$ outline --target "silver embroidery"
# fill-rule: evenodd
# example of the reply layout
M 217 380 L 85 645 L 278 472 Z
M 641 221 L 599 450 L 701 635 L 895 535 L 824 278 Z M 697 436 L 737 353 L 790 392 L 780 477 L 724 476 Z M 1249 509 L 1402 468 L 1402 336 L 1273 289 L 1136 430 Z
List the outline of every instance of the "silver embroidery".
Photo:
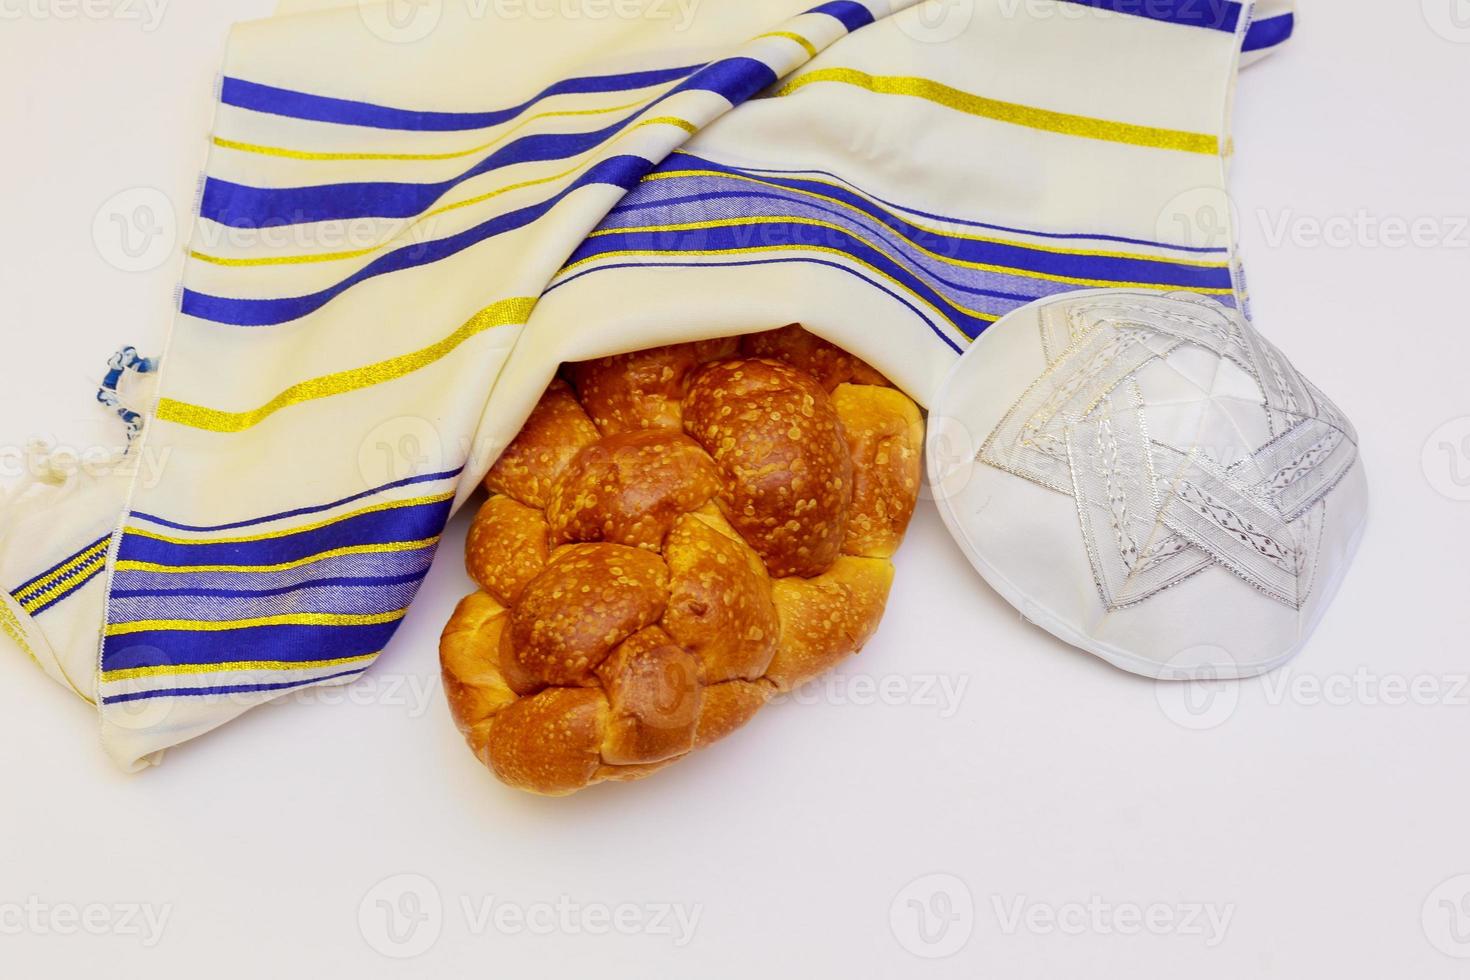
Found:
M 1048 368 L 1016 402 L 976 455 L 978 460 L 1073 498 L 1097 588 L 1106 608 L 1118 609 L 1139 603 L 1213 565 L 1223 567 L 1274 600 L 1299 609 L 1311 593 L 1326 514 L 1325 499 L 1357 459 L 1356 434 L 1339 411 L 1271 345 L 1229 310 L 1209 301 L 1174 302 L 1146 297 L 1099 295 L 1051 305 L 1042 311 L 1040 343 Z M 1237 461 L 1227 467 L 1200 446 L 1174 447 L 1149 437 L 1147 389 L 1138 376 L 1185 347 L 1202 349 L 1240 369 L 1257 386 L 1267 441 L 1261 446 L 1215 447 Z M 1203 404 L 1217 398 L 1202 382 L 1193 382 Z

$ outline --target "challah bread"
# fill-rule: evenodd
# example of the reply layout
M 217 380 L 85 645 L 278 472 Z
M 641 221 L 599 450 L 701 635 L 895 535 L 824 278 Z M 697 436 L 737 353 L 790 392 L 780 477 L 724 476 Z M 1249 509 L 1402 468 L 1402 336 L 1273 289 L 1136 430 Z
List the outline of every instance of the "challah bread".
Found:
M 923 426 L 918 407 L 865 363 L 795 326 L 742 338 L 676 345 L 565 366 L 484 481 L 490 494 L 469 531 L 465 565 L 480 589 L 461 602 L 441 638 L 441 667 L 453 717 L 479 759 L 511 786 L 549 795 L 565 795 L 598 781 L 640 778 L 728 734 L 748 721 L 775 692 L 793 689 L 862 647 L 879 623 L 892 579 L 891 557 L 902 538 L 917 499 Z

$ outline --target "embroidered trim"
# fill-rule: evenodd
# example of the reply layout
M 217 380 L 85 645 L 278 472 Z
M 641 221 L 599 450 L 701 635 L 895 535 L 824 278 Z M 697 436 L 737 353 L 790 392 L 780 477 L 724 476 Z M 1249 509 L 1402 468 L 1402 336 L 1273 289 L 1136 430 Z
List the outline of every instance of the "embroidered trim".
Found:
M 1166 307 L 1157 299 L 1097 296 L 1046 308 L 1041 318 L 1040 344 L 1049 367 L 1014 404 L 983 445 L 976 460 L 1073 497 L 1099 595 L 1108 609 L 1137 604 L 1215 564 L 1224 568 L 1269 597 L 1298 610 L 1311 594 L 1326 515 L 1325 498 L 1356 461 L 1356 435 L 1336 407 L 1250 326 L 1220 305 L 1203 299 Z M 1239 368 L 1259 388 L 1262 419 L 1268 437 L 1259 447 L 1239 446 L 1245 456 L 1227 467 L 1200 446 L 1173 447 L 1150 437 L 1143 375 L 1185 348 L 1203 350 Z M 1216 395 L 1196 380 L 1202 404 L 1226 397 L 1239 407 L 1240 395 Z

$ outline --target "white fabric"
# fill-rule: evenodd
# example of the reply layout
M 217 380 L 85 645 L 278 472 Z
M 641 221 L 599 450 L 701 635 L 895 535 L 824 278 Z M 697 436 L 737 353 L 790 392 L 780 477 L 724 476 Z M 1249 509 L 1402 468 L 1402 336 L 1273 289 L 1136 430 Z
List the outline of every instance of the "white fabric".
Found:
M 411 598 L 451 508 L 464 503 L 562 360 L 799 322 L 871 361 L 926 405 L 974 334 L 1037 296 L 1107 285 L 1197 289 L 1230 306 L 1244 304 L 1232 238 L 1201 244 L 1178 215 L 1223 206 L 1231 95 L 1251 4 L 1225 30 L 1095 9 L 1088 3 L 977 0 L 963 21 L 934 17 L 937 0 L 849 3 L 703 1 L 692 20 L 674 16 L 621 18 L 493 18 L 469 1 L 434 4 L 431 30 L 412 38 L 368 3 L 240 24 L 231 39 L 181 313 L 164 356 L 159 400 L 143 438 L 171 463 L 162 482 L 109 488 L 46 515 L 50 531 L 5 543 L 0 568 L 23 584 L 116 526 L 106 571 L 31 620 L 22 608 L 9 634 L 39 636 L 84 692 L 99 695 L 104 747 L 127 769 L 304 683 L 348 683 L 369 666 Z M 661 71 L 660 82 L 549 89 L 560 80 Z M 556 140 L 608 129 L 572 153 Z
M 1030 304 L 984 333 L 957 363 L 932 406 L 927 464 L 941 514 L 978 571 L 1030 621 L 1126 670 L 1164 679 L 1246 677 L 1278 667 L 1298 652 L 1331 602 L 1365 526 L 1368 496 L 1356 433 L 1333 405 L 1245 322 L 1211 301 L 1109 289 L 1074 293 Z

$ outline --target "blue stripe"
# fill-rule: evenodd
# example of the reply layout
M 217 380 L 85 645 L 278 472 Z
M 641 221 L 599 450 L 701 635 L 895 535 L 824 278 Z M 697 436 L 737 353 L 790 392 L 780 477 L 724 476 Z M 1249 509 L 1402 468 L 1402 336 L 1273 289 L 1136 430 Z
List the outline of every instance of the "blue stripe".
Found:
M 1242 52 L 1250 52 L 1273 47 L 1285 42 L 1292 36 L 1294 29 L 1294 13 L 1285 14 L 1254 21 L 1248 29 L 1242 47 Z
M 545 99 L 562 94 L 589 94 L 636 90 L 686 78 L 704 65 L 689 66 L 616 74 L 576 77 L 556 82 L 522 103 L 505 109 L 477 112 L 453 112 L 410 110 L 289 90 L 231 77 L 224 78 L 221 90 L 221 103 L 253 111 L 299 119 L 379 129 L 430 132 L 464 131 L 490 127 L 512 120 Z
M 444 194 L 469 180 L 512 165 L 570 158 L 591 150 L 626 128 L 646 111 L 641 109 L 598 131 L 566 134 L 531 134 L 501 147 L 459 175 L 437 183 L 363 182 L 280 188 L 261 188 L 209 177 L 201 206 L 201 216 L 223 225 L 242 228 L 270 228 L 317 222 L 361 218 L 412 218 L 431 208 Z
M 874 22 L 875 18 L 871 11 L 863 5 L 852 0 L 833 0 L 806 11 L 806 13 L 825 14 L 837 19 L 850 32 L 855 31 Z
M 728 262 L 681 262 L 677 261 L 657 262 L 652 261 L 611 263 L 578 272 L 558 282 L 546 290 L 546 295 L 585 276 L 599 272 L 630 268 L 733 268 L 792 263 L 804 263 L 828 267 L 856 277 L 894 299 L 912 312 L 929 327 L 932 333 L 958 354 L 963 350 L 932 320 L 910 301 L 887 286 L 864 275 L 859 271 L 835 262 L 803 256 L 792 257 Z
M 111 704 L 163 697 L 174 697 L 203 696 L 276 691 L 316 684 L 364 673 L 370 665 L 365 665 L 354 669 L 321 677 L 289 682 L 201 687 L 182 687 L 133 692 L 102 697 L 102 703 Z
M 260 188 L 209 177 L 201 203 L 201 216 L 230 227 L 261 228 L 357 218 L 407 218 L 421 214 L 453 188 L 470 179 L 516 164 L 566 159 L 587 152 L 620 133 L 664 101 L 685 90 L 710 91 L 737 105 L 777 81 L 774 72 L 762 62 L 748 58 L 730 58 L 711 64 L 647 106 L 598 131 L 566 134 L 531 134 L 499 148 L 456 177 L 434 183 L 358 182 L 299 187 Z
M 1244 10 L 1244 5 L 1233 0 L 1067 0 L 1072 3 L 1184 26 L 1212 29 L 1229 33 L 1235 32 L 1239 26 Z
M 140 598 L 195 597 L 227 599 L 270 598 L 324 587 L 364 587 L 391 586 L 421 581 L 427 573 L 427 569 L 414 573 L 395 576 L 380 576 L 356 577 L 338 576 L 309 580 L 279 587 L 262 589 L 236 589 L 201 587 L 151 590 L 141 589 L 114 589 L 110 595 L 113 600 Z
M 1071 255 L 1030 248 L 1022 244 L 979 242 L 921 228 L 892 215 L 858 195 L 823 184 L 766 178 L 769 182 L 799 190 L 806 190 L 840 200 L 875 222 L 947 258 L 1068 277 L 1125 282 L 1142 282 L 1196 289 L 1230 288 L 1232 284 L 1229 268 L 1206 268 L 1175 263 L 1165 259 L 1136 259 L 1086 255 Z M 612 213 L 612 217 L 632 208 L 643 207 L 651 192 L 647 183 L 628 196 Z M 781 198 L 792 204 L 833 215 L 846 222 L 853 222 L 852 215 L 834 211 L 802 197 Z M 711 177 L 678 178 L 676 182 L 692 181 L 698 188 L 715 186 Z M 740 171 L 709 163 L 709 169 L 739 175 Z M 678 223 L 673 217 L 665 216 L 655 223 Z M 911 246 L 894 241 L 894 247 L 910 250 Z M 747 217 L 744 213 L 718 217 Z M 697 202 L 702 195 L 697 193 L 692 198 Z
M 12 596 L 29 588 L 42 579 L 52 574 L 65 565 L 73 561 L 82 554 L 107 540 L 111 537 L 110 533 L 85 546 L 67 557 L 62 559 L 36 576 L 12 590 Z
M 852 221 L 851 217 L 835 209 L 808 202 L 795 202 L 774 192 L 750 191 L 727 191 L 650 201 L 617 208 L 611 215 L 630 214 L 640 210 L 673 208 L 684 204 L 705 203 L 714 200 L 748 198 L 765 198 L 788 203 L 799 203 L 802 207 L 846 221 Z M 1027 294 L 987 288 L 954 280 L 926 266 L 927 275 L 947 287 L 970 294 L 1025 303 L 1048 294 L 1044 292 Z M 877 240 L 895 250 L 907 250 L 907 244 L 894 239 L 890 239 L 877 232 Z M 939 262 L 920 256 L 917 261 L 932 261 L 936 266 Z M 618 227 L 617 225 L 605 224 L 604 228 Z
M 131 516 L 161 526 L 183 531 L 202 532 L 231 530 L 323 512 L 373 496 L 386 491 L 420 483 L 437 481 L 459 476 L 464 466 L 460 466 L 450 470 L 405 478 L 384 484 L 332 502 L 309 506 L 261 517 L 216 525 L 202 526 L 177 523 L 144 513 L 135 511 Z
M 344 585 L 315 585 L 283 594 L 252 597 L 241 594 L 210 596 L 179 594 L 147 594 L 132 598 L 112 597 L 110 618 L 115 622 L 139 622 L 149 620 L 197 620 L 207 622 L 237 621 L 297 612 L 349 615 L 372 615 L 381 611 L 405 608 L 417 594 L 422 575 L 390 586 L 366 584 L 369 580 L 350 580 Z
M 960 309 L 953 299 L 932 287 L 934 276 L 926 264 L 940 260 L 903 253 L 904 263 L 877 250 L 863 234 L 846 229 L 814 228 L 794 222 L 766 222 L 758 224 L 740 225 L 683 231 L 655 232 L 625 232 L 612 228 L 585 243 L 572 255 L 568 265 L 610 252 L 687 251 L 733 252 L 740 249 L 765 245 L 786 246 L 798 251 L 804 246 L 836 249 L 883 271 L 928 301 L 945 309 L 962 331 L 973 337 L 984 323 Z M 1078 287 L 1074 284 L 1043 280 L 1029 280 L 1019 274 L 965 270 L 975 275 L 997 277 L 995 281 L 1041 296 Z M 1228 272 L 1222 279 L 1186 276 L 1182 269 L 1167 281 L 1149 284 L 1169 287 L 1181 286 L 1192 278 L 1222 283 L 1218 288 L 1229 288 Z M 1000 315 L 1002 310 L 993 303 L 980 303 L 980 311 Z M 1131 282 L 1135 280 L 1120 276 L 1110 281 Z M 1065 263 L 1048 263 L 1053 268 L 1066 268 Z M 962 253 L 979 254 L 973 249 L 957 249 Z M 1116 271 L 1126 271 L 1126 264 L 1117 266 Z
M 382 650 L 400 625 L 400 621 L 364 626 L 313 626 L 297 625 L 259 626 L 227 631 L 152 631 L 105 637 L 102 651 L 102 670 L 107 671 L 158 666 L 202 665 L 246 661 L 305 662 L 326 659 L 335 659 Z
M 586 241 L 569 260 L 570 264 L 610 252 L 660 250 L 674 251 L 689 250 L 728 252 L 751 246 L 750 234 L 737 227 L 652 235 L 645 233 L 614 233 Z M 859 260 L 889 276 L 940 310 L 967 336 L 976 336 L 989 323 L 960 310 L 953 302 L 908 268 L 895 262 L 873 248 L 854 234 L 825 231 L 830 237 L 821 243 L 823 247 L 836 249 Z M 809 230 L 801 226 L 767 225 L 759 227 L 767 235 L 773 229 L 788 228 L 787 242 L 800 243 Z M 799 249 L 801 244 L 793 244 L 793 249 Z
M 452 236 L 430 242 L 405 246 L 379 257 L 357 272 L 326 289 L 302 296 L 273 299 L 242 299 L 214 296 L 189 290 L 184 291 L 182 310 L 185 314 L 219 323 L 240 326 L 265 326 L 290 322 L 319 310 L 337 296 L 360 283 L 382 275 L 435 263 L 489 239 L 532 224 L 570 194 L 585 186 L 602 183 L 630 190 L 653 165 L 650 161 L 637 156 L 619 155 L 599 162 L 566 188 L 543 202 L 498 216 Z
M 63 590 L 54 595 L 40 606 L 30 610 L 29 614 L 33 617 L 38 616 L 75 594 L 84 586 L 104 570 L 106 566 L 104 555 L 90 569 L 84 576 L 67 581 Z
M 422 575 L 429 566 L 435 550 L 434 544 L 406 551 L 366 552 L 336 556 L 278 572 L 210 572 L 188 571 L 155 572 L 119 569 L 114 574 L 113 589 L 137 593 L 155 594 L 174 589 L 201 590 L 216 590 L 228 593 L 309 585 L 312 581 L 325 578 L 371 579 L 376 578 L 393 579 L 405 575 Z
M 683 150 L 674 150 L 671 155 L 690 159 L 695 167 L 765 177 L 772 175 L 786 175 L 798 177 L 821 176 L 859 191 L 886 207 L 919 217 L 942 221 L 964 227 L 1050 239 L 1107 242 L 1160 248 L 1195 254 L 1225 254 L 1229 249 L 1222 247 L 1192 247 L 1135 238 L 1091 232 L 1048 232 L 963 219 L 917 209 L 885 199 L 858 188 L 843 177 L 825 170 L 811 169 L 736 168 L 716 163 Z M 668 169 L 685 169 L 670 165 Z
M 176 567 L 203 565 L 269 565 L 294 561 L 325 551 L 350 546 L 421 540 L 439 535 L 448 519 L 452 500 L 357 515 L 316 529 L 258 541 L 219 543 L 202 540 L 183 545 L 124 532 L 119 551 L 118 560 L 147 562 Z

